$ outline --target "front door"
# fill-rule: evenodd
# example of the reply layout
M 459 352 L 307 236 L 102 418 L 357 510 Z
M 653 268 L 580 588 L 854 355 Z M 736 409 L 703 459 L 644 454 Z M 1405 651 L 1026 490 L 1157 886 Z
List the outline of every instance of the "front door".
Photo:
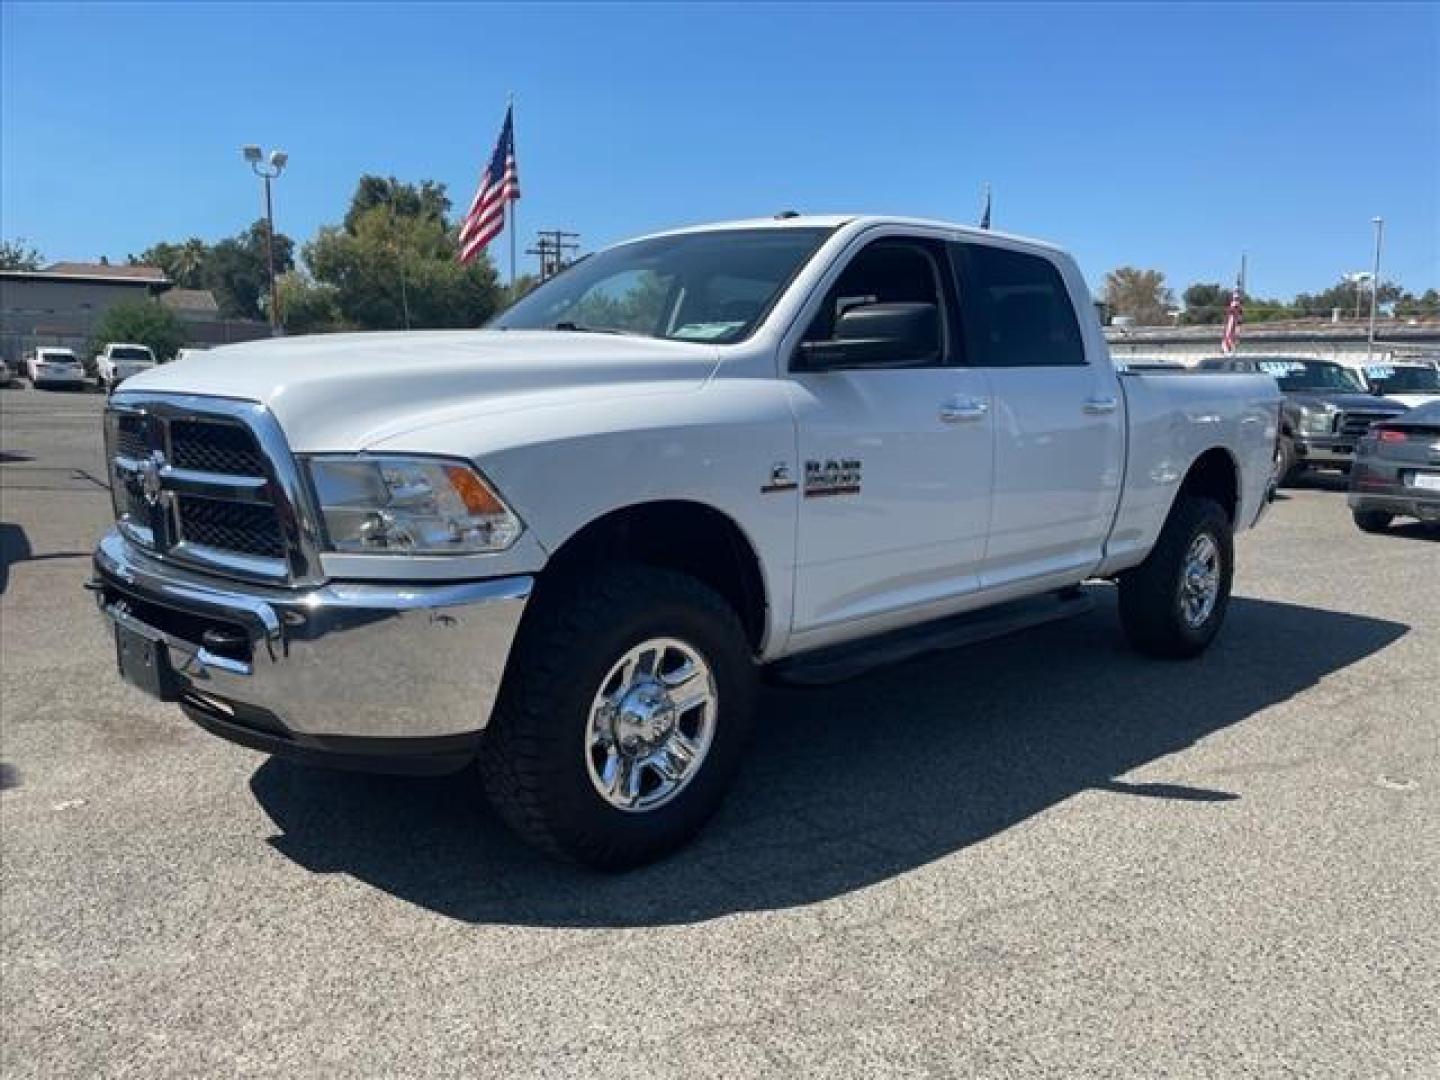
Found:
M 836 333 L 840 314 L 856 306 L 934 304 L 939 313 L 932 348 L 898 357 L 893 366 L 864 365 L 792 372 L 792 396 L 798 431 L 800 503 L 793 642 L 803 648 L 878 629 L 919 609 L 937 609 L 977 588 L 988 526 L 992 468 L 992 404 L 986 373 L 958 366 L 959 343 L 952 288 L 942 243 L 918 237 L 889 236 L 866 244 L 826 290 L 804 339 L 823 342 Z

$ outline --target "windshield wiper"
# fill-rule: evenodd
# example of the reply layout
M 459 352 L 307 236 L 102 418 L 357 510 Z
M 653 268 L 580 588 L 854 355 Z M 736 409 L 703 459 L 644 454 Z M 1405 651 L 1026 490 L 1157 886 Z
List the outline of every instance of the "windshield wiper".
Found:
M 588 326 L 569 321 L 561 321 L 552 325 L 551 329 L 561 331 L 618 335 L 626 335 L 627 331 L 613 328 Z

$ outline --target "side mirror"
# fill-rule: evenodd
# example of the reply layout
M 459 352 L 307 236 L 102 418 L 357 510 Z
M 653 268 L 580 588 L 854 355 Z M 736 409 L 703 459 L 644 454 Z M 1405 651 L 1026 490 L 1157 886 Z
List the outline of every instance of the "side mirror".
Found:
M 836 321 L 833 338 L 802 342 L 797 351 L 797 369 L 812 371 L 832 369 L 909 366 L 939 357 L 940 348 L 940 324 L 938 308 L 933 303 L 864 303 L 847 308 Z

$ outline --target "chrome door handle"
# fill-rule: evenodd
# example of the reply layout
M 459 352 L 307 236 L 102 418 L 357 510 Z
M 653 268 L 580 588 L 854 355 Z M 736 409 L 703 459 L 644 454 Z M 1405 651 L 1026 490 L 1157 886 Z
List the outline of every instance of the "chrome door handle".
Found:
M 1088 414 L 1097 415 L 1114 412 L 1118 407 L 1118 399 L 1114 397 L 1092 397 L 1086 399 L 1083 404 L 1083 411 Z
M 942 422 L 951 423 L 970 421 L 977 421 L 982 419 L 988 414 L 988 404 L 982 399 L 962 399 L 956 398 L 948 401 L 941 407 L 939 415 Z

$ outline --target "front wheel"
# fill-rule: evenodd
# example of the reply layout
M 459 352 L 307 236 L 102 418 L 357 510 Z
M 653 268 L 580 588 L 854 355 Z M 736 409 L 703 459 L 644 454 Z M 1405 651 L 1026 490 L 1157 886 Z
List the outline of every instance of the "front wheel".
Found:
M 1144 563 L 1120 577 L 1119 605 L 1122 627 L 1132 646 L 1144 654 L 1169 658 L 1189 658 L 1204 651 L 1218 632 L 1228 609 L 1233 573 L 1233 543 L 1231 522 L 1220 505 L 1210 499 L 1182 494 L 1173 508 L 1154 548 Z
M 1285 485 L 1293 481 L 1303 469 L 1297 462 L 1297 458 L 1292 437 L 1282 434 L 1277 441 L 1274 465 L 1274 475 L 1277 486 Z
M 655 860 L 687 842 L 717 809 L 737 770 L 749 729 L 756 676 L 748 642 L 734 610 L 698 580 L 666 570 L 636 565 L 606 570 L 555 586 L 536 598 L 512 657 L 501 697 L 481 745 L 480 771 L 487 794 L 504 820 L 523 838 L 551 854 L 600 869 L 617 871 Z

